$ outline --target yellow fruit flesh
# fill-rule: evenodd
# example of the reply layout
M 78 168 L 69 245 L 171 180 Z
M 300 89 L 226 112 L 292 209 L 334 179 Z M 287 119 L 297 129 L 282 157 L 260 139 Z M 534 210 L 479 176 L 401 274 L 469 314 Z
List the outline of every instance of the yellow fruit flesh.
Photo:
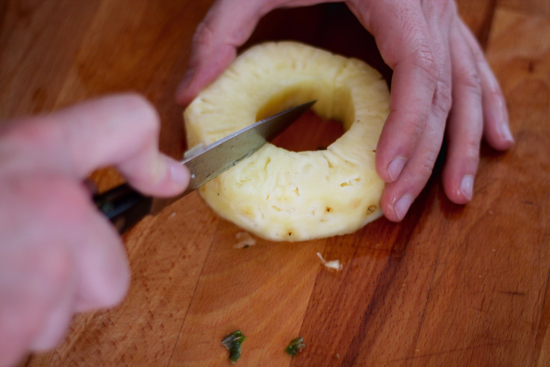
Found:
M 324 151 L 291 152 L 268 144 L 233 168 L 201 188 L 200 193 L 205 200 L 218 214 L 260 237 L 277 241 L 300 241 L 353 232 L 381 215 L 379 203 L 384 184 L 375 171 L 374 157 L 377 141 L 388 113 L 389 94 L 385 82 L 377 72 L 359 60 L 350 59 L 295 42 L 282 42 L 259 45 L 242 54 L 222 76 L 203 91 L 185 111 L 185 120 L 189 148 L 201 143 L 208 145 L 265 117 L 313 99 L 318 99 L 312 110 L 322 118 L 342 121 L 346 132 Z

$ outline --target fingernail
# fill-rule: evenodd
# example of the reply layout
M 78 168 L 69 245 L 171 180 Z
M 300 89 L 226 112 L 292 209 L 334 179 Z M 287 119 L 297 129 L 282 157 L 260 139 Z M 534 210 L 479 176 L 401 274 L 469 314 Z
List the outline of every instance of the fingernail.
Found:
M 396 180 L 401 172 L 407 160 L 403 157 L 396 157 L 388 166 L 387 171 L 390 177 L 391 181 L 392 182 Z
M 402 220 L 406 214 L 413 201 L 412 197 L 408 195 L 405 195 L 402 197 L 395 203 L 394 208 L 396 214 L 398 218 L 398 220 Z
M 171 163 L 170 171 L 173 181 L 182 186 L 187 185 L 189 180 L 189 175 L 188 171 L 183 165 L 178 162 L 175 161 Z
M 461 193 L 469 200 L 471 200 L 473 195 L 473 189 L 474 177 L 471 175 L 465 175 L 462 179 L 461 181 L 460 188 Z
M 508 123 L 505 122 L 501 124 L 501 134 L 505 140 L 512 142 L 514 142 L 514 139 L 509 128 Z

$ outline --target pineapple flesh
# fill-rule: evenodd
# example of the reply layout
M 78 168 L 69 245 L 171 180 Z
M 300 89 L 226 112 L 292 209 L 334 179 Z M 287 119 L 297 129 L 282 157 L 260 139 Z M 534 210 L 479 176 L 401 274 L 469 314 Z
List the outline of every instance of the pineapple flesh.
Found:
M 188 147 L 210 144 L 257 121 L 294 106 L 316 99 L 313 111 L 321 118 L 341 121 L 346 132 L 325 150 L 298 152 L 287 151 L 269 143 L 234 167 L 199 189 L 201 195 L 210 207 L 222 217 L 260 237 L 275 241 L 301 241 L 350 233 L 381 216 L 380 200 L 384 184 L 375 171 L 375 149 L 384 123 L 389 113 L 389 93 L 386 83 L 378 72 L 360 60 L 347 58 L 297 42 L 270 42 L 253 47 L 239 56 L 229 68 L 191 103 L 184 113 Z

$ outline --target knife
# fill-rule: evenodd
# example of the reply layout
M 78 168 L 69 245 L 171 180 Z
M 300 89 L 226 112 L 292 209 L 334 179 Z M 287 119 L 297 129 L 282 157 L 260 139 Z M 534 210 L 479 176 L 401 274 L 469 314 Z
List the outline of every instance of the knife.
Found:
M 149 214 L 157 214 L 165 207 L 198 188 L 234 166 L 263 146 L 263 145 L 277 136 L 313 105 L 316 101 L 309 102 L 289 109 L 257 122 L 218 141 L 198 151 L 183 159 L 180 163 L 186 165 L 190 172 L 191 176 L 188 188 L 181 194 L 172 198 L 155 198 L 143 195 L 132 188 L 127 184 L 123 184 L 93 198 L 95 205 L 115 226 L 121 234 L 129 229 L 145 216 Z

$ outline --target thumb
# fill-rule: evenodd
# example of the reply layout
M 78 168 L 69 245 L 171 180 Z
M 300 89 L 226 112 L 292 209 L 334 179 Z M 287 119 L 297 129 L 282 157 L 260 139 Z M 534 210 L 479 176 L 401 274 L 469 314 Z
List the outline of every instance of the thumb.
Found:
M 180 104 L 186 106 L 193 100 L 200 91 L 214 80 L 229 66 L 236 56 L 236 48 L 243 44 L 250 36 L 263 13 L 259 7 L 263 1 L 251 0 L 235 0 L 231 1 L 217 0 L 212 6 L 203 20 L 197 28 L 192 41 L 191 55 L 188 66 L 188 70 L 176 91 L 176 101 Z
M 49 115 L 30 118 L 12 126 L 5 136 L 5 148 L 16 152 L 16 159 L 9 160 L 13 169 L 24 169 L 36 171 L 60 172 L 65 175 L 81 180 L 88 176 L 93 170 L 108 166 L 115 166 L 132 186 L 144 193 L 156 196 L 175 196 L 186 188 L 189 180 L 189 171 L 175 160 L 158 151 L 159 118 L 155 110 L 143 97 L 133 94 L 120 94 L 90 101 Z
M 237 47 L 242 46 L 251 35 L 261 17 L 277 7 L 292 7 L 303 6 L 332 1 L 330 0 L 217 0 L 212 6 L 203 20 L 198 26 L 192 41 L 192 49 L 187 72 L 176 91 L 176 101 L 183 106 L 189 105 L 199 92 L 217 78 L 235 59 Z

